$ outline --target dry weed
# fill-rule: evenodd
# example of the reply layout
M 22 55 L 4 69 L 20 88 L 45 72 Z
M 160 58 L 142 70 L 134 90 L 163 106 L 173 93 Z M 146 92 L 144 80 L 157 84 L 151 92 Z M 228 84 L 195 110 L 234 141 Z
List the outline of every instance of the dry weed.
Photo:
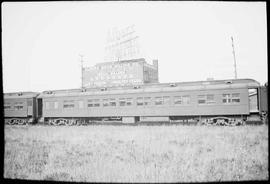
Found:
M 11 178 L 49 180 L 74 181 L 101 182 L 179 182 L 210 181 L 268 180 L 268 126 L 216 127 L 192 126 L 108 126 L 61 127 L 41 126 L 5 126 L 5 133 L 4 178 Z

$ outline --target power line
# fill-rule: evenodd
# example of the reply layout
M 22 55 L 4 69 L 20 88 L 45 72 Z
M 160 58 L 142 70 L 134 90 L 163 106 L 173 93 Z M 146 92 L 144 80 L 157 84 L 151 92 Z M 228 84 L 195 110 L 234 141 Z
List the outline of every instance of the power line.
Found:
M 83 88 L 83 61 L 84 63 L 83 59 L 83 55 L 79 54 L 79 55 L 81 58 L 80 63 L 81 61 L 81 88 Z
M 232 43 L 233 52 L 234 62 L 234 71 L 235 79 L 237 79 L 237 75 L 236 62 L 235 51 L 234 46 L 233 37 L 231 37 Z

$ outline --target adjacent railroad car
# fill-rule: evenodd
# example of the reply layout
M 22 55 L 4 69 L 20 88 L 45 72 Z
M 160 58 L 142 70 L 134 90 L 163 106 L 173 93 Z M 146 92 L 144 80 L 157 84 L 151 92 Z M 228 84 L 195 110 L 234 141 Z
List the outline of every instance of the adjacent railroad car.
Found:
M 29 92 L 20 92 L 16 93 L 8 93 L 4 94 L 4 109 L 5 123 L 10 124 L 22 124 L 33 123 L 36 119 L 36 98 L 39 93 Z

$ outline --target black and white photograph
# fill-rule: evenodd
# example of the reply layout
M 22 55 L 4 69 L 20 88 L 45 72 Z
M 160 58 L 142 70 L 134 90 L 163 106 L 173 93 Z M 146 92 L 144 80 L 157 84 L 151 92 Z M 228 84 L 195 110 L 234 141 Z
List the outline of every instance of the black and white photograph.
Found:
M 180 183 L 264 181 L 269 180 L 268 125 L 268 75 L 267 24 L 266 1 L 245 1 L 106 1 L 15 1 L 1 3 L 2 59 L 3 118 L 4 142 L 3 179 L 11 181 L 41 181 L 95 183 Z

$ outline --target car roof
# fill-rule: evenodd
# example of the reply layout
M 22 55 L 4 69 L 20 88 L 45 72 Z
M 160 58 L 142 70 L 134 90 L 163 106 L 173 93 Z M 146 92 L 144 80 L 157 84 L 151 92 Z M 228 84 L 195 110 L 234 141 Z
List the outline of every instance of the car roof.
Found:
M 68 96 L 79 96 L 98 95 L 121 94 L 137 93 L 150 92 L 168 92 L 179 91 L 202 90 L 218 89 L 237 88 L 250 88 L 254 87 L 255 88 L 261 86 L 258 82 L 252 79 L 231 79 L 227 80 L 220 80 L 202 81 L 188 82 L 166 83 L 160 83 L 150 84 L 127 86 L 117 87 L 95 88 L 83 88 L 74 89 L 43 91 L 37 98 L 49 97 Z
M 17 99 L 30 98 L 37 97 L 39 93 L 35 92 L 12 92 L 10 93 L 4 93 L 4 98 L 7 99 Z

